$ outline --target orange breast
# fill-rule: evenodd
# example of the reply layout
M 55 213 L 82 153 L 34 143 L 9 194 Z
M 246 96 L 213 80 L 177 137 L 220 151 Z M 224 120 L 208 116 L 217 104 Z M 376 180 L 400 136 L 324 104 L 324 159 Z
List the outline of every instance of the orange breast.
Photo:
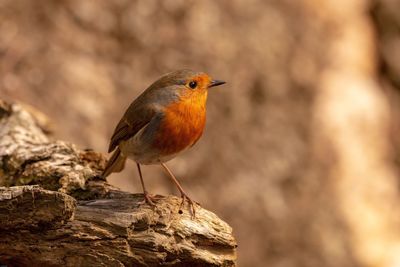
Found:
M 165 110 L 165 115 L 161 123 L 153 143 L 153 146 L 159 150 L 164 155 L 168 155 L 175 154 L 194 144 L 202 135 L 206 120 L 206 110 L 205 108 L 207 93 L 182 98 L 179 102 L 167 106 Z

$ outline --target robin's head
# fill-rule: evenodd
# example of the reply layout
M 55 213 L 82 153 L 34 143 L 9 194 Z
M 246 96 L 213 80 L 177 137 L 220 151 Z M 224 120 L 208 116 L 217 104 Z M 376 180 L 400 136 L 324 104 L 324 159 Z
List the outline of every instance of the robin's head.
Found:
M 225 84 L 225 81 L 219 80 L 213 80 L 208 74 L 201 72 L 197 72 L 190 70 L 185 69 L 172 72 L 165 75 L 153 84 L 154 87 L 161 88 L 167 88 L 182 97 L 192 97 L 197 96 L 206 95 L 209 88 L 220 85 Z

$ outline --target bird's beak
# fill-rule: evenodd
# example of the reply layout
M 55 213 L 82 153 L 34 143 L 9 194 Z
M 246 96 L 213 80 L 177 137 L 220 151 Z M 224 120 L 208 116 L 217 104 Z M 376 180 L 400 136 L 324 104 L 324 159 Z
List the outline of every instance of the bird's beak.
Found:
M 226 83 L 225 81 L 219 80 L 212 80 L 209 85 L 208 87 L 210 88 L 211 87 L 222 85 Z

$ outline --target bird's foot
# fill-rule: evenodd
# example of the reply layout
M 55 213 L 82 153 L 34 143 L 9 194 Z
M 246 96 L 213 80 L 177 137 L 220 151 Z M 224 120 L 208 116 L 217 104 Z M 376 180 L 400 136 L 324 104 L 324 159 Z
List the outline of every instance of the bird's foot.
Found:
M 155 206 L 157 205 L 153 202 L 157 199 L 156 198 L 155 196 L 150 194 L 146 191 L 144 191 L 143 196 L 144 196 L 144 200 L 139 202 L 139 205 L 146 204 L 147 204 L 154 207 Z
M 194 219 L 195 219 L 196 210 L 195 209 L 195 204 L 199 205 L 200 204 L 194 201 L 190 198 L 183 192 L 181 192 L 181 202 L 179 208 L 179 213 L 182 214 L 182 207 L 184 206 L 185 200 L 187 200 L 189 205 L 189 209 L 191 214 L 191 218 Z

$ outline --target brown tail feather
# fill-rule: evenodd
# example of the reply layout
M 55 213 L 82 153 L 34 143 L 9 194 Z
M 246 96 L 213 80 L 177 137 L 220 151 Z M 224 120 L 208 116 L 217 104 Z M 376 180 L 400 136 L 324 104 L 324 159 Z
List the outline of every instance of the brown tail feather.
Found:
M 123 170 L 125 165 L 126 159 L 126 157 L 122 155 L 120 150 L 118 147 L 115 152 L 114 152 L 109 160 L 105 169 L 103 172 L 102 176 L 105 178 L 114 172 L 119 172 Z

